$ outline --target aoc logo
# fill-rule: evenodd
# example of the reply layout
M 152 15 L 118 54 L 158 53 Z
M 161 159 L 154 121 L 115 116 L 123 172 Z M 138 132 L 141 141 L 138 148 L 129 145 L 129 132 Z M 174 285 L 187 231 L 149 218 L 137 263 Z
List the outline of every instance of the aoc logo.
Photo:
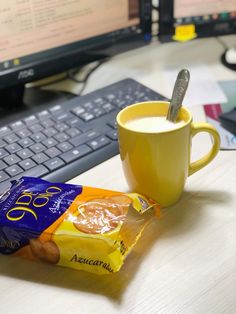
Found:
M 29 77 L 33 77 L 35 74 L 34 70 L 35 69 L 31 68 L 27 70 L 20 71 L 18 75 L 18 80 L 23 79 L 25 79 Z

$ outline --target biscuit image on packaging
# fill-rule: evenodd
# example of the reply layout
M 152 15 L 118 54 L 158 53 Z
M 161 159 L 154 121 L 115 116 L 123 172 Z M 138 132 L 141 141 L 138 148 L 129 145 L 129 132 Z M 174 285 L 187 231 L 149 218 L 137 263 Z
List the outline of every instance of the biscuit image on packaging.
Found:
M 108 198 L 94 199 L 89 201 L 78 206 L 78 214 L 74 223 L 75 227 L 80 231 L 85 233 L 94 234 L 101 234 L 112 231 L 114 229 L 122 222 L 124 221 L 130 205 L 133 200 L 126 196 L 119 196 L 115 196 L 107 197 Z
M 44 242 L 44 243 L 37 239 L 31 239 L 30 242 L 30 247 L 33 254 L 33 255 L 41 261 L 46 262 L 52 264 L 56 264 L 59 262 L 60 256 L 60 252 L 57 246 L 54 242 L 50 241 Z

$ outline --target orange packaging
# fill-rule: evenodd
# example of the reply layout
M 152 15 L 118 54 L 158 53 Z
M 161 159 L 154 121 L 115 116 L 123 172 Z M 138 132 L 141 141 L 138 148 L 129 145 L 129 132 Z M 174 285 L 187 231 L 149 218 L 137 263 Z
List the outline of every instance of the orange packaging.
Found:
M 85 186 L 60 183 L 51 183 L 41 179 L 26 177 L 22 177 L 19 181 L 14 181 L 11 188 L 0 196 L 0 253 L 24 257 L 30 259 L 87 271 L 99 274 L 107 274 L 119 271 L 125 259 L 137 241 L 146 225 L 155 217 L 160 215 L 159 205 L 143 196 L 135 193 L 124 193 Z

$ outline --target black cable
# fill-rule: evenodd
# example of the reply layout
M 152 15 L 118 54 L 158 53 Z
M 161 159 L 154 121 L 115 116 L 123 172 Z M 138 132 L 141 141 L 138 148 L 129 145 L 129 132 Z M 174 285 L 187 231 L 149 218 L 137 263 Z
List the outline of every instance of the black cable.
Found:
M 229 48 L 225 42 L 219 37 L 215 37 L 216 39 L 225 50 Z
M 158 11 L 159 10 L 159 6 L 152 5 L 152 10 L 157 10 Z
M 83 83 L 87 82 L 88 79 L 94 71 L 98 68 L 104 63 L 108 60 L 108 58 L 104 58 L 106 59 L 101 60 L 86 74 L 85 79 L 84 77 L 81 81 L 81 79 L 76 79 L 75 76 L 80 70 L 82 68 L 73 69 L 69 71 L 68 72 L 68 78 L 77 83 Z M 76 71 L 75 72 L 75 73 L 72 72 Z
M 154 1 L 152 1 L 152 7 L 151 6 L 152 10 L 152 38 L 154 39 L 158 39 L 159 29 L 158 31 L 159 27 L 159 0 L 156 5 L 154 3 L 153 5 Z M 156 17 L 154 16 L 157 15 Z
M 80 68 L 75 71 L 77 72 L 73 73 L 75 69 L 70 70 L 68 74 L 68 78 L 77 83 L 79 83 L 83 84 L 83 85 L 80 91 L 77 95 L 80 96 L 84 90 L 86 86 L 87 82 L 89 78 L 92 74 L 96 70 L 109 59 L 107 58 L 103 58 L 105 59 L 100 60 L 86 75 L 83 79 L 78 79 L 74 76 L 80 71 Z

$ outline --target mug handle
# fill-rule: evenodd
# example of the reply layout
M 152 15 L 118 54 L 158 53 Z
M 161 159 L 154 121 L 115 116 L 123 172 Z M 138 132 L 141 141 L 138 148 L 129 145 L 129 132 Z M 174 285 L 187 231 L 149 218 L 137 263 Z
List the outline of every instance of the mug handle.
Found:
M 191 123 L 191 136 L 193 137 L 198 133 L 202 132 L 206 132 L 210 134 L 213 138 L 213 144 L 211 150 L 204 156 L 198 160 L 192 163 L 190 163 L 189 167 L 189 171 L 188 175 L 190 176 L 191 175 L 205 166 L 211 162 L 217 154 L 220 148 L 220 138 L 219 134 L 215 128 L 211 125 L 207 123 L 201 122 L 203 123 Z

